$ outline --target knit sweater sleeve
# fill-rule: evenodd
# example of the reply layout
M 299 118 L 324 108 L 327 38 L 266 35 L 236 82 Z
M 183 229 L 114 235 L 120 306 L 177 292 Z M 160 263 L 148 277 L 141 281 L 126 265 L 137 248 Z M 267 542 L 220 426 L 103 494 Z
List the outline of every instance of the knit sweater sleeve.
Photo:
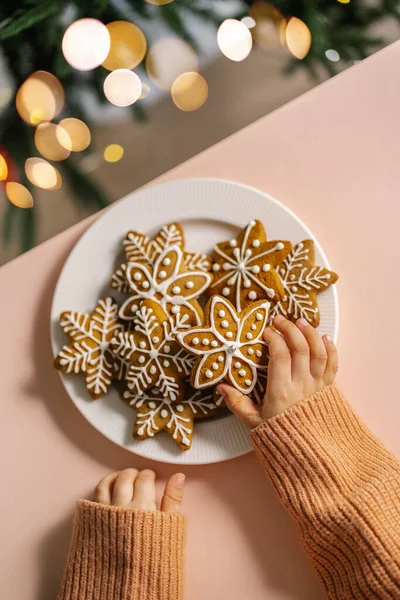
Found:
M 330 386 L 264 423 L 251 432 L 252 440 L 259 458 L 267 471 L 280 498 L 295 520 L 302 542 L 321 578 L 329 598 L 337 600 L 368 599 L 392 600 L 400 597 L 400 465 L 396 460 L 357 418 L 349 405 L 335 386 Z
M 181 515 L 157 511 L 149 511 L 117 508 L 82 500 L 77 503 L 72 540 L 66 570 L 59 594 L 58 600 L 183 600 L 183 568 L 186 531 L 186 518 Z

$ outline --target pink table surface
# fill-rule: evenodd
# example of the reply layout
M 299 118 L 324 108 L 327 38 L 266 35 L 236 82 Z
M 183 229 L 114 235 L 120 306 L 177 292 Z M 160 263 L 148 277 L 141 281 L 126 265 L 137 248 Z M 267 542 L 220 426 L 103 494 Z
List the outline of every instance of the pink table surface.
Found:
M 400 173 L 399 149 L 400 47 L 397 43 L 197 156 L 159 179 L 201 176 L 219 177 L 246 183 L 265 191 L 288 205 L 311 227 L 340 276 L 338 287 L 341 312 L 339 347 L 341 362 L 340 385 L 360 415 L 394 452 L 400 450 L 398 385 L 400 325 L 397 318 L 400 283 L 399 271 Z M 3 598 L 23 600 L 54 600 L 68 545 L 75 499 L 89 494 L 102 474 L 130 465 L 154 468 L 163 482 L 174 468 L 135 457 L 102 437 L 79 414 L 67 396 L 53 367 L 49 338 L 49 312 L 54 287 L 66 256 L 93 218 L 78 224 L 0 270 L 1 308 L 0 380 L 1 398 L 2 511 L 0 577 Z M 229 599 L 318 600 L 325 597 L 312 568 L 298 545 L 293 524 L 280 506 L 253 453 L 226 463 L 185 469 L 188 476 L 185 509 L 190 519 L 187 559 L 187 600 Z

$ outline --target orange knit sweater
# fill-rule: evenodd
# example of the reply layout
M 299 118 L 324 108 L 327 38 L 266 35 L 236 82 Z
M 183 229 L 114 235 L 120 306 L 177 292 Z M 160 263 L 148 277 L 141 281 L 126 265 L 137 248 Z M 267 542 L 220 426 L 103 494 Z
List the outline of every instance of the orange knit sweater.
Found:
M 251 434 L 256 451 L 271 479 L 281 500 L 296 521 L 301 540 L 321 578 L 329 598 L 337 600 L 400 599 L 400 464 L 360 422 L 335 386 L 331 386 L 259 426 Z M 183 559 L 186 524 L 184 516 L 155 512 L 127 510 L 80 501 L 77 508 L 73 537 L 64 580 L 59 595 L 59 600 L 183 600 Z

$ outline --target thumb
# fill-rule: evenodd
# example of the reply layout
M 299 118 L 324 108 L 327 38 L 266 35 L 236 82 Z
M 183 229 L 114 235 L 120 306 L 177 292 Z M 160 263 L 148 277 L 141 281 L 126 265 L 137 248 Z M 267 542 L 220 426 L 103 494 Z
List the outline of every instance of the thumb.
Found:
M 217 386 L 217 390 L 223 397 L 228 408 L 242 421 L 251 428 L 257 427 L 262 421 L 258 407 L 256 407 L 249 396 L 244 395 L 232 386 L 228 384 L 221 384 Z

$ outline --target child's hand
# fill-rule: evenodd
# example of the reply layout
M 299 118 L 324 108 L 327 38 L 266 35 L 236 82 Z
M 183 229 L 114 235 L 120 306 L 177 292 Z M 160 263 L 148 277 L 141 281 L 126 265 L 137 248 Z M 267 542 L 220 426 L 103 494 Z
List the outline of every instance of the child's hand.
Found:
M 129 468 L 122 471 L 109 474 L 102 479 L 97 486 L 95 492 L 95 501 L 102 504 L 126 508 L 148 510 L 152 511 L 157 510 L 156 501 L 155 478 L 155 473 L 151 470 L 146 469 L 140 472 L 133 468 Z M 166 484 L 160 507 L 161 511 L 172 513 L 180 513 L 183 496 L 183 489 L 185 478 L 184 474 L 179 473 L 170 477 Z
M 237 416 L 252 428 L 257 426 L 264 421 L 279 414 L 303 399 L 312 395 L 327 386 L 333 383 L 338 369 L 338 357 L 336 348 L 330 336 L 326 335 L 321 338 L 320 334 L 303 319 L 299 319 L 295 325 L 281 316 L 277 316 L 274 321 L 274 326 L 282 335 L 269 328 L 264 331 L 264 338 L 268 345 L 270 354 L 266 395 L 262 407 L 256 407 L 248 396 L 242 395 L 238 390 L 227 384 L 220 384 L 217 389 L 224 397 L 227 405 Z

